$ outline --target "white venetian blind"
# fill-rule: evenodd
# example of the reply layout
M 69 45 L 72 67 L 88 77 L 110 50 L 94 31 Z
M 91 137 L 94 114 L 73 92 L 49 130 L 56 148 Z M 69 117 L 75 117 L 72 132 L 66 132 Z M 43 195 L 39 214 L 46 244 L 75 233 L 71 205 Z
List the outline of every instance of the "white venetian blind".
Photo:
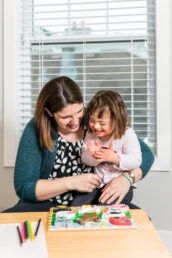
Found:
M 121 94 L 126 104 L 131 116 L 131 124 L 139 136 L 147 142 L 156 154 L 157 141 L 156 136 L 156 112 L 155 53 L 155 16 L 154 12 L 155 4 L 155 0 L 79 0 L 19 0 L 19 20 L 20 30 L 19 51 L 20 55 L 19 62 L 19 108 L 19 138 L 26 123 L 33 115 L 36 100 L 40 90 L 46 81 L 52 78 L 62 75 L 67 75 L 76 81 L 81 86 L 85 101 L 85 106 L 95 92 L 101 89 L 109 89 L 117 91 Z

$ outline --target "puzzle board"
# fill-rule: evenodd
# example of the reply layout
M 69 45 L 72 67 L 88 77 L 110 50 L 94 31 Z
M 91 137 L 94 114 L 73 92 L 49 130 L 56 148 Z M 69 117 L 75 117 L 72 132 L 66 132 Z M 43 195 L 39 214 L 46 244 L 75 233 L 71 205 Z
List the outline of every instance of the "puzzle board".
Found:
M 86 205 L 76 207 L 60 206 L 52 207 L 49 212 L 48 221 L 48 231 L 61 230 L 83 230 L 90 229 L 88 230 L 94 229 L 92 230 L 99 229 L 106 229 L 129 228 L 136 228 L 136 225 L 129 210 L 127 205 L 121 204 L 108 206 Z

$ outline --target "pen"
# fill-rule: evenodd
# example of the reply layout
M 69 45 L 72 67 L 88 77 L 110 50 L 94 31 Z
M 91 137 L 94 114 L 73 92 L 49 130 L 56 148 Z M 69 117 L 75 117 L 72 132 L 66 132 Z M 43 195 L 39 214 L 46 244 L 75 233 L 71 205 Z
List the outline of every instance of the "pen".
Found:
M 35 236 L 36 238 L 40 225 L 41 221 L 41 217 L 38 221 L 37 226 L 35 232 Z
M 21 234 L 19 227 L 20 226 L 17 226 L 17 230 L 19 238 L 20 244 L 21 246 L 23 243 L 23 242 Z
M 27 239 L 31 238 L 30 232 L 29 223 L 27 219 L 24 223 L 25 223 L 26 235 Z
M 23 221 L 21 224 L 21 234 L 23 241 L 26 241 L 27 237 L 26 236 L 26 229 L 25 224 Z
M 34 240 L 35 236 L 33 232 L 33 230 L 32 223 L 30 221 L 29 224 L 30 236 L 31 240 Z

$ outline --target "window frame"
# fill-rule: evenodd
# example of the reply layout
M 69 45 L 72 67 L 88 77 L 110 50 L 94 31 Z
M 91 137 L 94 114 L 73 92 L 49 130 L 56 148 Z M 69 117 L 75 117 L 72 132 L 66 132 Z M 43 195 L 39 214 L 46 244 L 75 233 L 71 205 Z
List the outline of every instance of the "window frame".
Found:
M 15 94 L 16 90 L 16 84 L 17 72 L 16 62 L 17 58 L 16 39 L 16 12 L 17 14 L 16 5 L 16 0 L 12 1 L 8 0 L 3 2 L 3 25 L 4 29 L 3 34 L 3 77 L 4 99 L 4 122 L 3 126 L 4 146 L 3 151 L 4 149 L 4 167 L 14 167 L 17 148 L 18 144 L 17 137 L 17 116 L 16 118 L 17 110 L 17 103 Z
M 157 153 L 155 157 L 155 162 L 152 168 L 152 171 L 171 171 L 171 133 L 170 110 L 170 37 L 170 0 L 160 1 L 162 0 L 157 0 L 156 3 L 156 54 L 156 74 L 157 88 L 156 86 L 157 94 Z M 4 21 L 3 46 L 4 56 L 3 63 L 4 85 L 4 167 L 14 167 L 18 143 L 17 130 L 17 120 L 18 122 L 17 109 L 16 83 L 18 74 L 17 73 L 17 51 L 16 46 L 17 28 L 17 8 L 16 10 L 17 0 L 10 1 L 10 0 L 3 1 Z

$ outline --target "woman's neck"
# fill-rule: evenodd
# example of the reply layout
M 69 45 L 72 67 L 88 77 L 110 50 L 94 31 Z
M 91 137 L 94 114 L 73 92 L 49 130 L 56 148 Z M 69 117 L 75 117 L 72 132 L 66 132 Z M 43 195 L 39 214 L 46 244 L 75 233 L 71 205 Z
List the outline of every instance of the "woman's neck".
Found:
M 75 142 L 79 141 L 83 138 L 84 134 L 84 128 L 80 127 L 78 131 L 76 132 L 70 132 L 72 133 L 66 132 L 64 131 L 59 129 L 59 130 L 58 132 L 63 139 L 69 142 Z

